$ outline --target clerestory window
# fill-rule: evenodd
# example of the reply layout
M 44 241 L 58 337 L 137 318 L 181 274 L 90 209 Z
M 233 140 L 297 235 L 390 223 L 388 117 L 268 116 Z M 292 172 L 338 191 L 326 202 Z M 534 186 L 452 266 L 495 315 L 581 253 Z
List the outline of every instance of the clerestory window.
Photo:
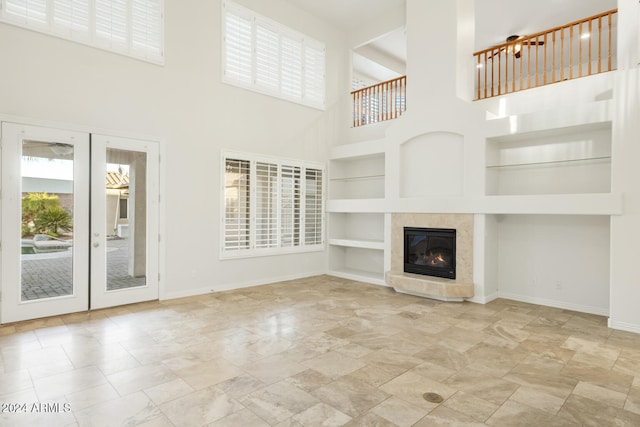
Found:
M 324 109 L 325 99 L 325 45 L 307 36 L 260 15 L 231 1 L 223 1 L 222 49 L 223 53 L 223 82 L 317 108 Z
M 163 0 L 0 0 L 0 21 L 107 50 L 155 63 L 163 64 L 163 28 L 164 24 L 163 7 Z

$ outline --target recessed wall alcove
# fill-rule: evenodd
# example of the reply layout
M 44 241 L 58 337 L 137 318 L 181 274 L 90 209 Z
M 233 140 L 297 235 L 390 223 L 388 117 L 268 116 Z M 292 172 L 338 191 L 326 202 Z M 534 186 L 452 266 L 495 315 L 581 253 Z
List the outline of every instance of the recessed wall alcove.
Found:
M 407 141 L 400 146 L 400 196 L 405 198 L 416 197 L 454 195 L 461 195 L 463 191 L 464 137 L 460 134 L 448 132 L 432 132 L 419 135 Z
M 443 300 L 460 301 L 465 298 L 473 297 L 474 293 L 473 274 L 473 250 L 474 218 L 473 214 L 433 214 L 411 213 L 393 213 L 391 217 L 391 270 L 387 272 L 385 276 L 387 284 L 393 287 L 396 291 Z M 414 227 L 456 229 L 456 279 L 449 279 L 422 275 L 404 272 L 404 227 Z

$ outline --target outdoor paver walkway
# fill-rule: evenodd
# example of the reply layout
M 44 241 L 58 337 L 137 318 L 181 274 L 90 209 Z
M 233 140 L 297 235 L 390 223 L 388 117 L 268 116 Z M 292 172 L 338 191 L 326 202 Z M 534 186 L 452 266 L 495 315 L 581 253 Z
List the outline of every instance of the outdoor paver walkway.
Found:
M 72 295 L 72 271 L 73 253 L 71 249 L 63 252 L 27 255 L 22 255 L 22 301 Z M 107 289 L 111 290 L 142 286 L 146 283 L 145 277 L 134 278 L 128 275 L 128 262 L 129 242 L 125 239 L 107 240 Z

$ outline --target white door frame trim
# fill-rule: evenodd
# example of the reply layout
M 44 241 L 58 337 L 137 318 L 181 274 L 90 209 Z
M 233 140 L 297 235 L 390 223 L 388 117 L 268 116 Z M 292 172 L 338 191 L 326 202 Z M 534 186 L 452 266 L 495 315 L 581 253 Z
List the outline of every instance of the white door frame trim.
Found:
M 75 123 L 71 123 L 6 114 L 0 112 L 0 122 L 7 122 L 24 125 L 60 129 L 78 132 L 85 132 L 91 134 L 99 134 L 132 139 L 146 140 L 158 143 L 160 156 L 159 175 L 158 229 L 160 237 L 158 250 L 159 298 L 161 300 L 167 299 L 167 291 L 165 283 L 166 273 L 166 238 L 166 213 L 165 209 L 166 191 L 166 181 L 164 178 L 166 175 L 167 144 L 165 138 L 146 134 L 84 125 Z M 0 131 L 0 141 L 2 136 Z M 0 233 L 0 242 L 2 237 Z

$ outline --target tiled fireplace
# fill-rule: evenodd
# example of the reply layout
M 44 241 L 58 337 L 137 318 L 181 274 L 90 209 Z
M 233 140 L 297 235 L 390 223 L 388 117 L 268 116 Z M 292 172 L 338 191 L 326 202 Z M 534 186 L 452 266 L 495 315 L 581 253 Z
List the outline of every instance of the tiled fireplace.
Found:
M 386 272 L 385 277 L 387 283 L 397 291 L 447 301 L 460 301 L 474 296 L 473 271 L 473 228 L 474 220 L 472 214 L 415 214 L 397 213 L 392 215 L 391 234 L 391 271 Z M 424 271 L 418 271 L 422 274 L 406 272 L 405 266 L 406 262 L 405 249 L 411 250 L 411 244 L 405 244 L 405 234 L 407 230 L 455 230 L 454 236 L 455 240 L 455 279 L 431 276 L 428 270 Z M 417 239 L 416 234 L 411 234 L 410 238 Z

